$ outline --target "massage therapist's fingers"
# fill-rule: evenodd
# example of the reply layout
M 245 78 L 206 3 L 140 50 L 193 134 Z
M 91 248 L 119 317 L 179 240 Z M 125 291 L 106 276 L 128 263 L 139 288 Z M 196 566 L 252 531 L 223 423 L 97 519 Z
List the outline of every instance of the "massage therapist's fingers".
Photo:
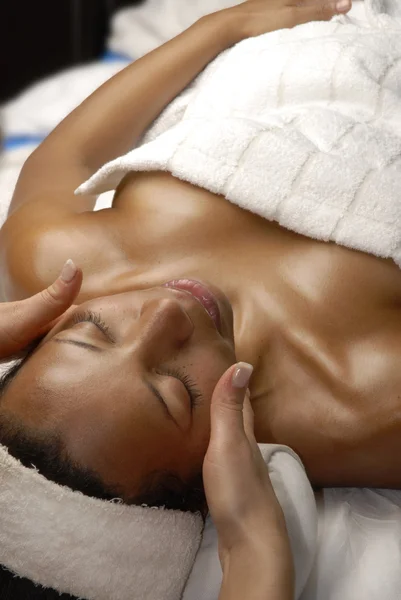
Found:
M 348 13 L 352 6 L 352 0 L 305 0 L 297 4 L 298 11 L 296 16 L 297 24 L 306 23 L 312 21 L 328 21 L 338 14 Z
M 277 518 L 281 518 L 280 508 L 273 490 L 267 468 L 255 439 L 253 428 L 253 412 L 249 401 L 248 382 L 253 368 L 246 363 L 238 363 L 226 371 L 216 386 L 211 402 L 211 436 L 209 446 L 203 463 L 203 479 L 209 510 L 217 530 L 219 541 L 219 552 L 222 565 L 232 550 L 249 544 L 250 536 L 254 539 L 261 535 L 263 540 L 269 541 L 270 524 L 277 522 Z
M 212 397 L 211 408 L 211 442 L 219 444 L 229 442 L 239 436 L 244 436 L 244 417 L 243 412 L 245 396 L 253 369 L 248 363 L 240 362 L 229 368 L 223 375 L 216 386 Z
M 0 358 L 4 358 L 15 354 L 23 349 L 36 338 L 48 331 L 54 323 L 71 305 L 78 294 L 82 283 L 82 272 L 74 265 L 73 261 L 67 260 L 60 275 L 53 284 L 41 292 L 25 300 L 15 302 L 0 304 Z
M 211 404 L 211 435 L 203 466 L 203 475 L 205 490 L 209 508 L 216 525 L 224 538 L 227 527 L 224 523 L 228 520 L 229 524 L 233 519 L 233 514 L 237 512 L 237 504 L 241 502 L 242 479 L 246 466 L 253 461 L 252 450 L 245 431 L 243 407 L 250 376 L 253 370 L 252 366 L 246 363 L 237 363 L 228 369 L 219 380 L 213 393 Z
M 249 389 L 247 389 L 244 400 L 243 414 L 244 430 L 248 439 L 248 440 L 256 442 L 254 432 L 254 412 L 250 400 L 250 394 Z

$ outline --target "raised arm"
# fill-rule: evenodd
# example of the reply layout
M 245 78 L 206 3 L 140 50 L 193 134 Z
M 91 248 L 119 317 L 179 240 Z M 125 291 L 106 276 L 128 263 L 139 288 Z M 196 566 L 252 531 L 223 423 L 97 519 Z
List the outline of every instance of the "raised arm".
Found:
M 336 12 L 346 12 L 350 6 L 337 9 L 335 3 L 318 0 L 297 3 L 293 0 L 249 0 L 241 4 L 203 17 L 177 37 L 132 64 L 105 83 L 66 118 L 31 155 L 22 169 L 12 201 L 7 222 L 0 232 L 0 280 L 3 284 L 2 299 L 15 300 L 32 294 L 51 283 L 66 257 L 70 256 L 82 265 L 84 272 L 90 271 L 89 257 L 94 250 L 98 258 L 99 246 L 93 241 L 99 234 L 99 224 L 92 212 L 96 197 L 75 197 L 74 190 L 106 162 L 128 151 L 160 113 L 218 54 L 241 40 L 281 28 L 290 27 L 312 20 L 331 18 Z M 102 245 L 106 249 L 107 243 L 102 220 Z M 46 237 L 46 244 L 39 244 Z
M 240 39 L 239 28 L 235 28 L 223 13 L 216 13 L 200 20 L 181 34 L 142 58 L 133 63 L 105 83 L 68 116 L 60 124 L 33 153 L 27 161 L 21 173 L 10 208 L 10 215 L 26 203 L 36 202 L 63 205 L 66 211 L 78 213 L 93 209 L 95 198 L 74 197 L 74 189 L 106 162 L 128 151 L 167 104 L 175 98 L 197 75 L 203 68 L 221 52 Z
M 162 110 L 214 57 L 241 38 L 231 19 L 218 13 L 202 19 L 174 39 L 132 64 L 104 84 L 67 117 L 32 154 L 23 167 L 13 197 L 8 218 L 0 233 L 0 299 L 9 301 L 22 299 L 49 285 L 67 257 L 71 257 L 82 265 L 83 270 L 87 275 L 93 271 L 93 256 L 99 269 L 102 264 L 102 256 L 110 255 L 112 241 L 108 236 L 108 230 L 92 211 L 96 197 L 74 196 L 74 190 L 106 161 L 128 151 Z
M 303 1 L 289 0 L 249 0 L 242 4 L 207 15 L 176 37 L 126 68 L 103 85 L 77 108 L 56 128 L 30 157 L 23 168 L 10 209 L 10 214 L 26 203 L 50 201 L 52 206 L 62 205 L 66 211 L 78 213 L 93 209 L 94 199 L 75 198 L 72 194 L 73 190 L 106 162 L 128 151 L 163 109 L 221 52 L 241 40 L 275 30 L 290 27 L 313 20 L 328 20 L 338 12 L 346 12 L 350 7 L 351 0 L 340 2 L 321 0 Z

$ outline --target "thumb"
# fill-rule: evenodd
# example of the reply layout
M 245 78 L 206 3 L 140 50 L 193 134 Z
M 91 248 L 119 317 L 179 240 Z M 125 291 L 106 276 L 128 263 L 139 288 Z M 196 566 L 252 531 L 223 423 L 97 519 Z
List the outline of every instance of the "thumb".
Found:
M 217 384 L 213 393 L 211 404 L 211 441 L 219 440 L 221 443 L 231 437 L 236 433 L 244 434 L 244 416 L 243 414 L 244 402 L 249 380 L 252 374 L 253 368 L 249 363 L 239 362 L 228 369 L 223 375 Z
M 25 300 L 4 304 L 0 309 L 0 356 L 5 357 L 20 351 L 36 338 L 48 330 L 52 322 L 63 314 L 71 305 L 78 294 L 82 283 L 82 271 L 76 267 L 72 260 L 68 260 L 65 264 L 60 275 L 54 283 L 39 293 Z

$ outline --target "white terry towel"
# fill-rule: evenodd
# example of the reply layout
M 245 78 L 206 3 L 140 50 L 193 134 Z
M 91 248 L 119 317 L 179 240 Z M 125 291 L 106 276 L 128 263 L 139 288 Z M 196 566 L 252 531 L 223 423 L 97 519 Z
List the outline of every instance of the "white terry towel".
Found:
M 26 577 L 38 584 L 91 600 L 179 600 L 193 565 L 198 548 L 203 525 L 201 515 L 141 506 L 129 506 L 91 498 L 48 480 L 33 469 L 28 469 L 10 455 L 5 447 L 0 444 L 0 563 L 21 577 Z M 261 445 L 261 450 L 269 472 L 275 492 L 282 507 L 294 557 L 297 592 L 302 590 L 311 570 L 316 549 L 317 521 L 316 506 L 312 490 L 300 460 L 290 448 L 276 445 Z M 193 582 L 203 576 L 205 561 L 197 561 Z M 211 584 L 217 598 L 221 578 L 218 571 Z M 209 540 L 212 532 L 209 524 Z
M 128 171 L 164 170 L 183 180 L 223 195 L 230 201 L 301 234 L 324 241 L 331 241 L 384 257 L 392 257 L 401 266 L 401 5 L 395 0 L 365 0 L 366 23 L 341 16 L 329 22 L 310 23 L 290 30 L 283 30 L 245 40 L 219 55 L 162 113 L 146 133 L 139 147 L 107 164 L 77 189 L 78 193 L 101 193 L 115 188 Z
M 91 498 L 46 479 L 34 469 L 25 467 L 10 455 L 5 447 L 0 444 L 0 563 L 19 576 L 28 578 L 35 583 L 88 600 L 178 600 L 193 563 L 200 541 L 203 523 L 200 515 L 175 511 L 127 505 Z

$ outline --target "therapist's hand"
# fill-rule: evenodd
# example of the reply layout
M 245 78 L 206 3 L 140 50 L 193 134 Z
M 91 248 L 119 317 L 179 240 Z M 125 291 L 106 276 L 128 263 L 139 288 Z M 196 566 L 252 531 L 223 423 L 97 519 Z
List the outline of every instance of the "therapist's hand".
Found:
M 72 261 L 68 260 L 57 280 L 45 290 L 25 300 L 0 304 L 0 359 L 11 357 L 17 354 L 37 338 L 51 329 L 62 315 L 71 305 L 78 294 L 82 283 L 82 271 L 76 267 Z
M 254 434 L 253 411 L 249 400 L 248 383 L 253 368 L 246 363 L 238 363 L 228 369 L 217 384 L 211 401 L 211 439 L 205 458 L 203 468 L 204 483 L 209 509 L 218 533 L 220 558 L 222 565 L 233 550 L 244 549 L 265 550 L 272 541 L 272 537 L 279 533 L 286 537 L 286 532 L 283 514 L 274 492 L 266 465 L 258 447 Z
M 283 513 L 275 495 L 266 466 L 254 436 L 253 413 L 247 389 L 252 367 L 244 363 L 238 363 L 224 373 L 214 390 L 211 406 L 211 437 L 203 467 L 204 483 L 209 509 L 218 534 L 219 554 L 224 576 L 218 600 L 267 600 L 294 600 L 294 574 L 292 557 Z

